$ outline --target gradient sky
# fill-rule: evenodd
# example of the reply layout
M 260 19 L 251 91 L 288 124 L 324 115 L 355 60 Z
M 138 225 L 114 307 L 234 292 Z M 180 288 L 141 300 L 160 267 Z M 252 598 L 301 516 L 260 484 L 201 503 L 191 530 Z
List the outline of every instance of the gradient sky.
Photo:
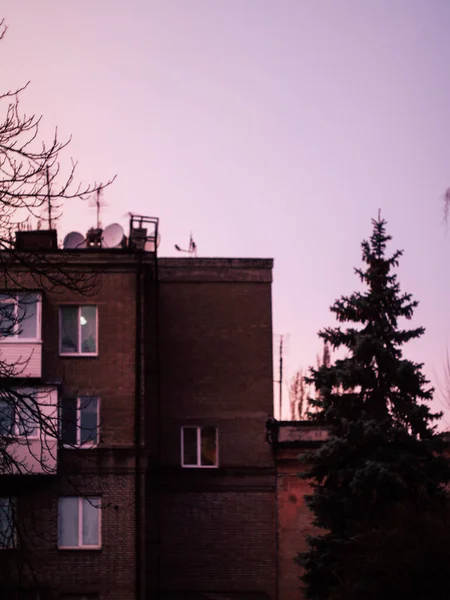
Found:
M 42 132 L 48 134 L 57 125 L 61 136 L 74 136 L 67 156 L 79 160 L 78 176 L 84 181 L 106 179 L 117 173 L 116 183 L 104 193 L 108 206 L 102 217 L 103 225 L 116 221 L 127 225 L 127 211 L 160 217 L 161 237 L 160 255 L 175 256 L 174 243 L 186 247 L 192 230 L 201 257 L 273 257 L 275 261 L 273 294 L 275 335 L 286 335 L 286 376 L 313 363 L 320 346 L 316 331 L 333 322 L 328 308 L 339 295 L 353 291 L 359 285 L 352 268 L 360 264 L 360 242 L 371 233 L 371 221 L 380 208 L 394 239 L 391 247 L 406 250 L 398 272 L 403 290 L 412 292 L 421 303 L 412 324 L 426 326 L 425 337 L 409 345 L 406 355 L 426 364 L 426 372 L 436 386 L 443 377 L 443 362 L 450 339 L 450 279 L 448 275 L 450 237 L 442 223 L 443 194 L 450 183 L 450 82 L 448 71 L 450 55 L 450 2 L 434 0 L 84 0 L 69 3 L 58 0 L 3 0 L 1 8 L 10 30 L 0 47 L 1 90 L 32 81 L 21 102 L 24 110 L 44 115 Z M 67 204 L 59 228 L 62 236 L 73 228 L 84 232 L 95 223 L 95 211 L 79 201 Z

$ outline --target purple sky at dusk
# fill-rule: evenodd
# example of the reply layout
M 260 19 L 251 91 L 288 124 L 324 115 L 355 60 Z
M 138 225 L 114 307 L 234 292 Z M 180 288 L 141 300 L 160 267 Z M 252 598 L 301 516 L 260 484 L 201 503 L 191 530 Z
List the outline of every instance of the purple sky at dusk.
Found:
M 442 223 L 442 197 L 450 182 L 450 81 L 448 76 L 450 7 L 449 1 L 385 0 L 80 0 L 71 3 L 58 0 L 3 0 L 1 12 L 10 28 L 0 47 L 1 90 L 32 81 L 22 100 L 24 111 L 44 114 L 43 131 L 49 133 L 57 125 L 61 136 L 74 136 L 68 154 L 79 161 L 78 176 L 85 181 L 118 177 L 104 195 L 109 207 L 103 213 L 103 225 L 116 221 L 127 226 L 127 211 L 160 217 L 160 255 L 175 256 L 174 243 L 186 247 L 192 230 L 200 257 L 273 257 L 275 261 L 273 294 L 275 334 L 287 334 L 286 376 L 313 363 L 320 346 L 316 331 L 333 322 L 328 308 L 339 295 L 352 292 L 359 283 L 352 268 L 360 265 L 360 242 L 371 233 L 371 220 L 380 208 L 394 239 L 390 249 L 402 248 L 406 251 L 398 272 L 403 290 L 412 292 L 421 303 L 411 326 L 425 325 L 426 335 L 410 345 L 406 355 L 426 364 L 426 372 L 436 386 L 442 375 L 446 347 L 450 345 L 450 278 L 448 274 L 450 237 Z M 95 211 L 79 201 L 66 205 L 59 227 L 61 237 L 74 228 L 83 232 L 95 223 Z

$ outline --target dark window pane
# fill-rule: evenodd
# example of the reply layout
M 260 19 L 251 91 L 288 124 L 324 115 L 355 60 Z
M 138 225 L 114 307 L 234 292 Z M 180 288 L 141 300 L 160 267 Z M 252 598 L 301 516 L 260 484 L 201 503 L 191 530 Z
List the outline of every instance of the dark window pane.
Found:
M 17 330 L 17 325 L 16 304 L 12 303 L 4 303 L 0 302 L 0 336 L 5 337 L 9 336 L 14 335 Z
M 14 524 L 13 501 L 11 498 L 0 498 L 0 548 L 10 548 L 14 546 Z
M 77 398 L 62 398 L 61 417 L 62 423 L 61 428 L 61 432 L 63 444 L 72 445 L 77 445 Z
M 97 349 L 96 332 L 96 318 L 97 310 L 95 306 L 82 306 L 81 309 L 80 321 L 81 327 L 81 349 L 82 353 L 96 353 Z
M 13 401 L 13 397 L 8 400 L 0 400 L 0 435 L 12 435 L 13 431 L 14 418 Z
M 39 415 L 39 401 L 32 389 L 22 389 L 18 391 L 17 402 L 18 409 L 17 414 L 17 420 L 18 434 L 20 435 L 32 437 L 38 435 Z
M 61 340 L 61 353 L 78 353 L 78 307 L 65 306 L 60 308 L 61 320 L 61 330 L 60 334 Z
M 183 430 L 183 465 L 198 465 L 197 452 L 197 427 L 184 427 Z
M 35 293 L 23 293 L 18 295 L 18 334 L 20 338 L 29 339 L 37 339 L 37 309 L 38 295 Z
M 98 399 L 95 397 L 88 397 L 84 396 L 79 398 L 80 420 L 80 443 L 81 445 L 89 443 L 93 444 L 97 444 L 98 418 Z
M 206 466 L 215 466 L 217 463 L 216 433 L 216 428 L 212 427 L 203 427 L 201 430 L 201 465 Z

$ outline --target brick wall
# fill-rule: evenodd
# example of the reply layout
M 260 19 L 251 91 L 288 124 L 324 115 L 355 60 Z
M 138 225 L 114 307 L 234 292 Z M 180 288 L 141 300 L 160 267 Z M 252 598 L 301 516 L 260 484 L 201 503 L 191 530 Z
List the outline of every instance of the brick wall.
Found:
M 162 451 L 164 464 L 180 465 L 180 425 L 210 424 L 219 427 L 220 443 L 220 462 L 225 466 L 270 466 L 272 462 L 270 447 L 265 443 L 265 420 L 272 411 L 272 349 L 271 294 L 270 285 L 262 283 L 232 282 L 163 282 L 160 287 L 161 299 L 161 374 L 162 408 Z
M 149 474 L 148 489 L 149 514 L 154 514 L 149 529 L 150 553 L 160 565 L 159 589 L 163 598 L 195 597 L 200 598 L 276 598 L 276 544 L 275 477 L 272 450 L 265 440 L 265 421 L 272 412 L 272 378 L 271 261 L 253 261 L 186 261 L 162 259 L 160 267 L 161 395 L 161 469 L 156 478 Z M 181 469 L 180 429 L 183 425 L 216 426 L 219 433 L 219 469 Z
M 312 517 L 303 497 L 310 492 L 309 483 L 299 478 L 298 474 L 302 471 L 302 465 L 298 459 L 299 449 L 295 448 L 277 450 L 277 500 L 278 522 L 278 586 L 279 600 L 303 600 L 304 596 L 299 578 L 303 570 L 293 561 L 297 554 L 307 550 L 306 537 L 314 531 L 311 523 Z
M 71 395 L 83 394 L 99 396 L 101 401 L 101 431 L 102 445 L 111 446 L 129 446 L 134 444 L 135 374 L 135 331 L 136 313 L 135 290 L 135 274 L 123 272 L 105 272 L 99 276 L 100 290 L 95 296 L 83 297 L 66 291 L 56 295 L 48 293 L 44 294 L 43 307 L 43 379 L 62 380 L 62 392 Z M 98 357 L 59 357 L 59 306 L 66 303 L 93 304 L 98 307 Z
M 268 549 L 273 550 L 275 514 L 272 490 L 256 492 L 249 490 L 241 492 L 224 490 L 220 492 L 199 492 L 165 493 L 163 497 L 162 519 L 163 523 L 162 586 L 165 591 L 180 591 L 263 592 L 274 598 L 275 584 L 273 554 Z
M 4 583 L 16 584 L 18 578 L 22 585 L 26 583 L 51 588 L 56 597 L 58 593 L 98 593 L 101 600 L 135 600 L 134 476 L 133 472 L 126 474 L 71 476 L 70 481 L 22 485 L 10 490 L 16 498 L 21 530 L 18 539 L 20 546 L 17 550 L 2 550 L 2 561 L 0 574 Z M 58 497 L 65 495 L 97 496 L 102 497 L 102 547 L 98 550 L 59 550 L 57 546 L 58 524 Z
M 100 396 L 100 448 L 92 450 L 62 450 L 59 455 L 59 475 L 56 479 L 43 477 L 39 480 L 9 481 L 9 493 L 17 498 L 18 514 L 26 535 L 19 551 L 7 551 L 0 579 L 19 577 L 23 582 L 30 565 L 38 580 L 31 583 L 51 587 L 54 593 L 98 593 L 100 600 L 135 600 L 136 571 L 135 472 L 134 444 L 135 422 L 136 278 L 133 265 L 120 265 L 106 266 L 98 274 L 99 289 L 93 296 L 83 296 L 66 290 L 55 292 L 44 291 L 42 320 L 43 358 L 43 381 L 59 382 L 62 396 L 95 395 Z M 104 508 L 102 512 L 102 548 L 98 550 L 57 550 L 58 497 L 62 495 L 87 496 L 101 495 Z M 95 304 L 98 308 L 98 357 L 59 357 L 59 305 L 66 304 Z M 10 573 L 5 573 L 9 560 L 11 567 Z
M 278 588 L 279 600 L 304 600 L 304 595 L 299 578 L 302 573 L 302 568 L 293 561 L 299 552 L 307 551 L 307 536 L 314 533 L 314 529 L 312 525 L 312 515 L 305 501 L 305 495 L 310 494 L 310 484 L 298 476 L 307 468 L 301 459 L 301 455 L 309 449 L 320 446 L 327 436 L 326 430 L 304 421 L 279 421 L 278 426 L 278 440 L 274 447 L 275 451 L 277 470 L 278 554 Z

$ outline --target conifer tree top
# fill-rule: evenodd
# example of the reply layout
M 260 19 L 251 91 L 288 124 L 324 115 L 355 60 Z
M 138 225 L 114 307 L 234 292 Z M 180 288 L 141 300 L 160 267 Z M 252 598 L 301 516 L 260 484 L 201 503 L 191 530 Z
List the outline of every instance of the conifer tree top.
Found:
M 310 381 L 315 384 L 317 395 L 311 402 L 314 409 L 309 417 L 332 427 L 342 419 L 374 419 L 390 425 L 405 427 L 418 435 L 430 435 L 429 424 L 441 414 L 432 414 L 423 402 L 431 400 L 433 391 L 421 370 L 422 366 L 403 358 L 402 346 L 410 340 L 422 336 L 424 328 L 402 329 L 400 319 L 410 320 L 418 303 L 407 293 L 402 293 L 394 271 L 403 252 L 397 249 L 390 257 L 386 253 L 386 247 L 391 238 L 386 232 L 386 222 L 380 218 L 373 220 L 373 231 L 369 241 L 362 241 L 362 257 L 364 266 L 354 270 L 367 289 L 339 298 L 330 308 L 338 321 L 348 326 L 328 327 L 318 333 L 334 350 L 347 349 L 347 356 L 328 368 L 311 369 Z

